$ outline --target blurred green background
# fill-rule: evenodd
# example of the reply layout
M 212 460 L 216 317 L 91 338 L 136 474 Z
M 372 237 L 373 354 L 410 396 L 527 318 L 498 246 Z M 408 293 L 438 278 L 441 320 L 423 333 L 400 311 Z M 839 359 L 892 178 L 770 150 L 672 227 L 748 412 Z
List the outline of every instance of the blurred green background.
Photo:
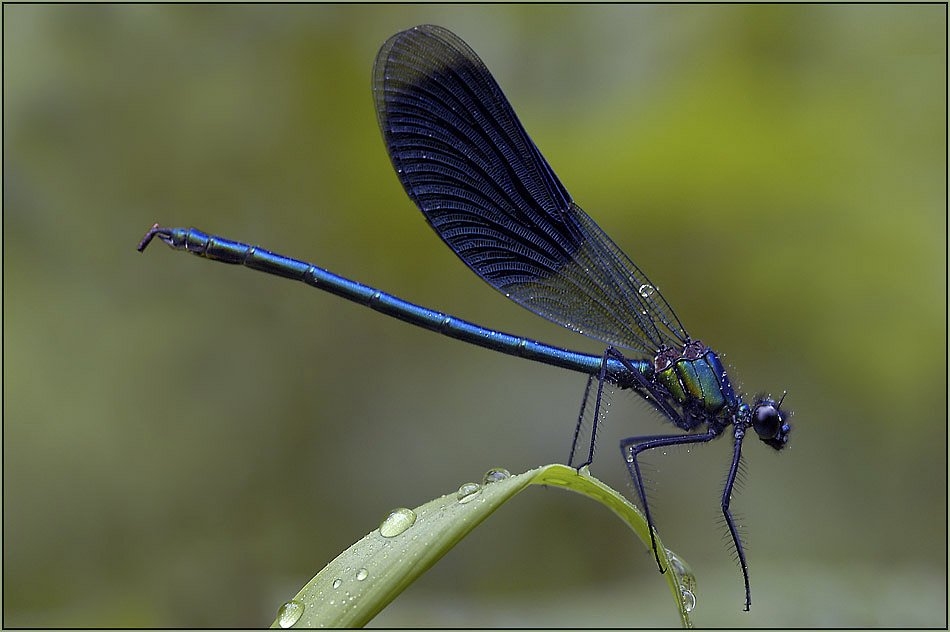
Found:
M 194 226 L 306 260 L 408 299 L 491 327 L 598 354 L 603 347 L 536 317 L 484 285 L 432 234 L 393 174 L 377 129 L 370 88 L 371 65 L 381 42 L 397 31 L 427 21 L 451 28 L 480 53 L 573 197 L 662 288 L 690 332 L 720 351 L 744 392 L 787 390 L 795 427 L 789 449 L 779 454 L 754 441 L 745 449 L 746 476 L 732 506 L 743 523 L 752 583 L 753 611 L 742 613 L 742 584 L 717 507 L 732 447 L 728 441 L 651 457 L 655 516 L 665 542 L 692 564 L 698 579 L 695 623 L 706 626 L 945 626 L 947 609 L 946 6 L 80 6 L 4 5 L 3 371 L 3 623 L 7 626 L 260 626 L 329 560 L 367 532 L 393 507 L 418 505 L 500 465 L 514 472 L 566 458 L 585 377 L 470 347 L 285 280 L 187 257 L 157 244 L 141 256 L 134 247 L 150 224 Z M 500 510 L 372 622 L 381 626 L 674 626 L 678 619 L 651 556 L 616 517 L 583 497 L 539 487 Z M 633 497 L 617 447 L 620 437 L 669 429 L 634 396 L 617 392 L 592 473 Z

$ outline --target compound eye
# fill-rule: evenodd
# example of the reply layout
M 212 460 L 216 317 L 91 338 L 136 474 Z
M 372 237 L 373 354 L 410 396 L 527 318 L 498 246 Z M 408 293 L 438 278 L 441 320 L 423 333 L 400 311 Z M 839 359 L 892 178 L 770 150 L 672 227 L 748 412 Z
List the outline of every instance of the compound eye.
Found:
M 778 435 L 782 421 L 781 415 L 777 409 L 773 404 L 767 404 L 763 403 L 756 408 L 753 414 L 753 427 L 755 431 L 761 439 L 769 439 L 774 438 Z

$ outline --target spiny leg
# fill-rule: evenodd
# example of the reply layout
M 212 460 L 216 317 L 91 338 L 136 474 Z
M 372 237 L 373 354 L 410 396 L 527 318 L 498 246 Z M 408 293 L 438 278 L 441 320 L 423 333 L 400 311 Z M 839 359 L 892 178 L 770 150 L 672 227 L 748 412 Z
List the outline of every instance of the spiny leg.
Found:
M 574 456 L 576 449 L 580 431 L 586 406 L 589 396 L 592 382 L 594 378 L 594 374 L 588 375 L 588 377 L 582 402 L 579 413 L 569 457 L 567 464 L 569 467 L 572 465 Z M 594 424 L 596 426 L 597 420 L 595 415 Z
M 629 472 L 634 481 L 647 518 L 652 547 L 658 567 L 661 573 L 666 573 L 659 559 L 655 535 L 655 526 L 649 508 L 637 456 L 642 452 L 656 448 L 677 445 L 708 442 L 718 436 L 717 432 L 711 431 L 706 433 L 694 435 L 656 435 L 636 437 L 632 437 L 621 440 L 620 447 Z
M 604 385 L 609 379 L 607 370 L 608 364 L 608 359 L 612 358 L 620 362 L 628 372 L 635 383 L 642 388 L 651 392 L 653 387 L 640 372 L 622 353 L 612 346 L 608 346 L 605 350 L 602 358 L 601 367 L 597 377 L 598 385 L 594 411 L 589 451 L 587 460 L 576 469 L 579 469 L 592 464 L 595 445 L 596 433 L 600 418 L 600 411 Z M 579 432 L 581 419 L 588 396 L 591 382 L 589 378 L 583 402 L 572 448 L 571 455 L 572 460 Z M 652 400 L 647 399 L 663 413 L 667 412 L 661 408 Z M 655 398 L 658 403 L 662 398 Z
M 597 377 L 598 383 L 597 394 L 595 402 L 588 458 L 584 463 L 577 467 L 578 470 L 591 464 L 593 460 L 593 456 L 595 444 L 597 427 L 599 423 L 600 411 L 604 384 L 607 379 L 607 374 L 608 356 L 617 357 L 622 361 L 626 362 L 625 358 L 610 345 L 605 350 L 602 358 L 601 367 Z M 588 383 L 588 387 L 585 391 L 585 395 L 581 410 L 581 418 L 588 398 L 591 381 L 589 378 Z M 578 426 L 575 432 L 575 445 L 577 440 L 577 433 L 579 432 L 581 419 L 579 417 Z M 573 460 L 574 447 L 572 445 L 572 451 L 571 455 Z M 628 367 L 632 370 L 634 367 Z
M 739 535 L 729 508 L 734 484 L 738 471 L 741 454 L 741 447 L 744 436 L 744 431 L 743 427 L 736 427 L 734 455 L 726 481 L 721 504 L 722 511 L 735 545 L 744 579 L 746 599 L 745 611 L 749 611 L 751 603 L 750 590 L 750 585 L 746 560 L 744 552 Z

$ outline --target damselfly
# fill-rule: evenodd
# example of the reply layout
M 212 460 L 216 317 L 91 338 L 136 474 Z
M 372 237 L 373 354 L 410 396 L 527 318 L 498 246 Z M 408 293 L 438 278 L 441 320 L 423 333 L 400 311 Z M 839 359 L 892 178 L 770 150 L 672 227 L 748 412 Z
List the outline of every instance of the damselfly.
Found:
M 749 427 L 769 447 L 780 451 L 788 442 L 790 413 L 769 396 L 757 396 L 750 405 L 735 391 L 717 354 L 698 339 L 691 338 L 659 290 L 574 201 L 527 134 L 494 78 L 472 49 L 453 33 L 439 26 L 423 25 L 398 33 L 382 46 L 374 66 L 373 88 L 379 124 L 394 168 L 403 186 L 437 234 L 481 278 L 519 304 L 552 321 L 607 344 L 602 355 L 583 354 L 482 327 L 403 300 L 306 263 L 193 229 L 152 227 L 138 246 L 141 252 L 155 236 L 178 250 L 298 280 L 419 326 L 484 347 L 587 374 L 588 380 L 568 462 L 573 465 L 579 432 L 591 386 L 596 383 L 593 430 L 586 458 L 578 467 L 591 464 L 605 382 L 636 392 L 682 432 L 625 438 L 619 445 L 649 524 L 655 558 L 662 572 L 639 461 L 642 452 L 669 446 L 708 442 L 730 430 L 735 445 L 720 504 L 743 572 L 746 611 L 751 602 L 746 556 L 729 507 L 744 440 Z

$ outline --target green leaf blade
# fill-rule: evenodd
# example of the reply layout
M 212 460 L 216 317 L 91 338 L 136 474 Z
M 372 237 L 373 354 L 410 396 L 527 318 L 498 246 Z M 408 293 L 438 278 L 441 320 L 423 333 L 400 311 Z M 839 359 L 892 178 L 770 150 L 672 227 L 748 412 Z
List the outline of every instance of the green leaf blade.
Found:
M 495 480 L 480 485 L 467 483 L 458 491 L 439 497 L 412 510 L 399 509 L 395 519 L 385 519 L 381 529 L 375 529 L 338 556 L 308 582 L 293 600 L 282 607 L 272 627 L 362 627 L 501 505 L 531 484 L 558 486 L 587 495 L 611 509 L 631 527 L 648 549 L 652 550 L 646 520 L 640 511 L 613 489 L 587 474 L 580 474 L 573 468 L 558 464 L 540 467 L 512 477 L 503 470 L 496 470 Z M 667 572 L 665 576 L 670 585 L 684 627 L 691 627 L 679 573 Z M 671 561 L 657 534 L 661 563 L 669 570 Z M 673 569 L 683 568 L 683 563 L 674 557 Z

